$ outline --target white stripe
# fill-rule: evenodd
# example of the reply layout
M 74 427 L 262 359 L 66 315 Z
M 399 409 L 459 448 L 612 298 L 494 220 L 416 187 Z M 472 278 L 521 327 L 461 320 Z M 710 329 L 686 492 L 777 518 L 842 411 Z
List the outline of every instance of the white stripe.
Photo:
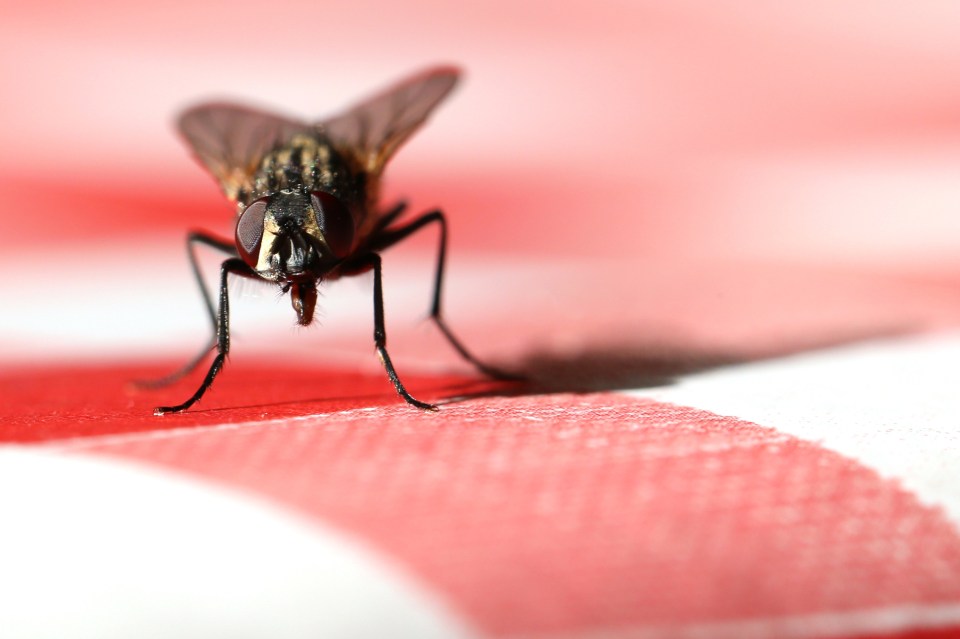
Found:
M 36 364 L 112 360 L 140 362 L 143 357 L 187 358 L 201 349 L 212 329 L 183 247 L 184 238 L 176 234 L 161 243 L 135 241 L 132 246 L 90 243 L 76 258 L 70 251 L 57 253 L 58 261 L 32 265 L 30 283 L 18 278 L 0 279 L 0 297 L 4 302 L 4 312 L 0 314 L 0 349 L 5 367 L 18 363 Z M 310 328 L 298 327 L 289 300 L 274 284 L 234 277 L 230 284 L 231 329 L 235 351 L 296 355 L 314 362 L 321 356 L 324 364 L 343 363 L 352 366 L 367 359 L 370 370 L 378 370 L 381 364 L 371 355 L 372 305 L 372 275 L 360 275 L 321 285 L 316 320 Z M 488 259 L 468 253 L 451 258 L 446 273 L 445 304 L 460 330 L 483 333 L 491 323 L 509 317 L 509 310 L 496 311 L 503 303 L 503 290 L 493 283 L 509 280 L 518 292 L 541 287 L 553 263 L 531 267 L 527 263 L 502 259 L 492 266 Z M 432 292 L 434 256 L 400 251 L 384 257 L 384 296 L 392 334 L 410 333 L 425 323 Z M 74 279 L 57 291 L 55 308 L 69 310 L 69 320 L 60 312 L 37 313 L 53 304 L 48 290 L 30 284 L 36 281 L 53 281 L 63 276 L 65 265 L 81 261 L 88 276 Z M 220 256 L 211 251 L 200 251 L 208 289 L 216 294 Z M 22 268 L 23 256 L 0 253 L 0 271 L 15 272 Z M 155 277 L 145 277 L 144 268 L 116 268 L 120 265 L 148 265 Z M 434 358 L 425 358 L 424 364 L 437 366 Z M 313 344 L 303 355 L 305 344 Z
M 113 460 L 13 449 L 0 450 L 0 625 L 4 639 L 84 638 L 289 638 L 348 637 L 352 638 L 423 637 L 442 639 L 473 636 L 437 598 L 388 559 L 344 535 L 250 497 L 148 467 Z
M 942 506 L 955 523 L 960 523 L 960 334 L 947 334 L 880 341 L 793 356 L 777 360 L 739 365 L 685 377 L 673 386 L 629 391 L 632 396 L 656 399 L 747 420 L 810 441 L 857 460 L 888 477 L 895 478 L 927 504 Z

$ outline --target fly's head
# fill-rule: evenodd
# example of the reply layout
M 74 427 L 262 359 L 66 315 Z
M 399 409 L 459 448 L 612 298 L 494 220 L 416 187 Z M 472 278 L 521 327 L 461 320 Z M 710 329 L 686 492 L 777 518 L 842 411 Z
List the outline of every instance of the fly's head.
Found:
M 333 195 L 323 192 L 305 192 L 297 190 L 283 190 L 257 200 L 245 208 L 238 218 L 236 230 L 236 245 L 241 258 L 264 279 L 280 283 L 285 292 L 289 291 L 300 324 L 307 325 L 312 321 L 316 298 L 316 284 L 348 255 L 352 247 L 354 231 L 352 218 L 343 203 Z

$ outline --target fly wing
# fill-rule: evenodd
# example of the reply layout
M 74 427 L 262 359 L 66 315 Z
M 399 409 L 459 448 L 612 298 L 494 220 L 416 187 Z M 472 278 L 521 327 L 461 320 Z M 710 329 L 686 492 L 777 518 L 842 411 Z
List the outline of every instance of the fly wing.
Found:
M 313 134 L 313 128 L 308 124 L 273 114 L 230 103 L 205 103 L 189 109 L 178 118 L 178 128 L 191 147 L 197 158 L 218 181 L 223 191 L 231 200 L 236 201 L 241 189 L 251 189 L 253 175 L 258 169 L 263 158 L 268 152 L 299 134 Z
M 340 115 L 321 122 L 316 125 L 341 151 L 356 156 L 366 171 L 373 175 L 378 175 L 388 160 L 411 135 L 424 123 L 433 109 L 452 91 L 459 77 L 459 71 L 452 67 L 437 67 L 421 72 L 362 102 Z

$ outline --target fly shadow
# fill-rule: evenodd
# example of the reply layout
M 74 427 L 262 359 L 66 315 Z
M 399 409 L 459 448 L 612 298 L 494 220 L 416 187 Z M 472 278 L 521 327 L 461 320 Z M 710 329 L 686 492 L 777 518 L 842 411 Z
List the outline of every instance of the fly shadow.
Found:
M 481 382 L 470 384 L 469 388 L 477 389 L 449 396 L 438 401 L 440 405 L 456 403 L 478 398 L 570 393 L 577 394 L 656 388 L 674 385 L 683 377 L 716 369 L 900 336 L 916 333 L 916 327 L 899 325 L 870 330 L 852 331 L 841 334 L 804 336 L 785 340 L 780 346 L 760 348 L 752 352 L 738 352 L 680 343 L 664 339 L 642 343 L 630 342 L 621 345 L 599 344 L 570 353 L 560 353 L 543 350 L 531 352 L 510 369 L 517 372 L 523 379 L 514 383 Z

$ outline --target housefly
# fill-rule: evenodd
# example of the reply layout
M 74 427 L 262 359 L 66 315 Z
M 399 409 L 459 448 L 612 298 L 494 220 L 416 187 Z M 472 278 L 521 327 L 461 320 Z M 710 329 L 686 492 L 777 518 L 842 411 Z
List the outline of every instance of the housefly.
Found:
M 456 86 L 459 73 L 455 68 L 441 67 L 423 71 L 331 118 L 312 124 L 229 103 L 205 103 L 189 109 L 178 119 L 179 130 L 202 165 L 215 177 L 226 197 L 236 205 L 237 215 L 233 241 L 202 232 L 189 233 L 187 241 L 188 255 L 214 330 L 209 344 L 181 370 L 149 385 L 168 385 L 198 367 L 212 349 L 216 352 L 207 374 L 194 394 L 180 404 L 155 408 L 156 415 L 187 410 L 203 396 L 222 369 L 230 347 L 228 277 L 232 275 L 273 283 L 290 297 L 299 325 L 309 325 L 313 319 L 319 283 L 347 276 L 373 271 L 374 345 L 395 391 L 408 403 L 427 410 L 436 406 L 416 399 L 404 387 L 387 352 L 382 291 L 381 252 L 430 224 L 439 225 L 440 238 L 430 316 L 457 352 L 484 373 L 497 378 L 510 377 L 478 361 L 451 331 L 441 316 L 441 293 L 448 227 L 443 212 L 435 209 L 401 225 L 404 202 L 386 210 L 379 208 L 378 195 L 381 176 L 386 163 Z M 221 264 L 218 296 L 215 304 L 201 276 L 194 248 L 200 243 L 229 255 Z

